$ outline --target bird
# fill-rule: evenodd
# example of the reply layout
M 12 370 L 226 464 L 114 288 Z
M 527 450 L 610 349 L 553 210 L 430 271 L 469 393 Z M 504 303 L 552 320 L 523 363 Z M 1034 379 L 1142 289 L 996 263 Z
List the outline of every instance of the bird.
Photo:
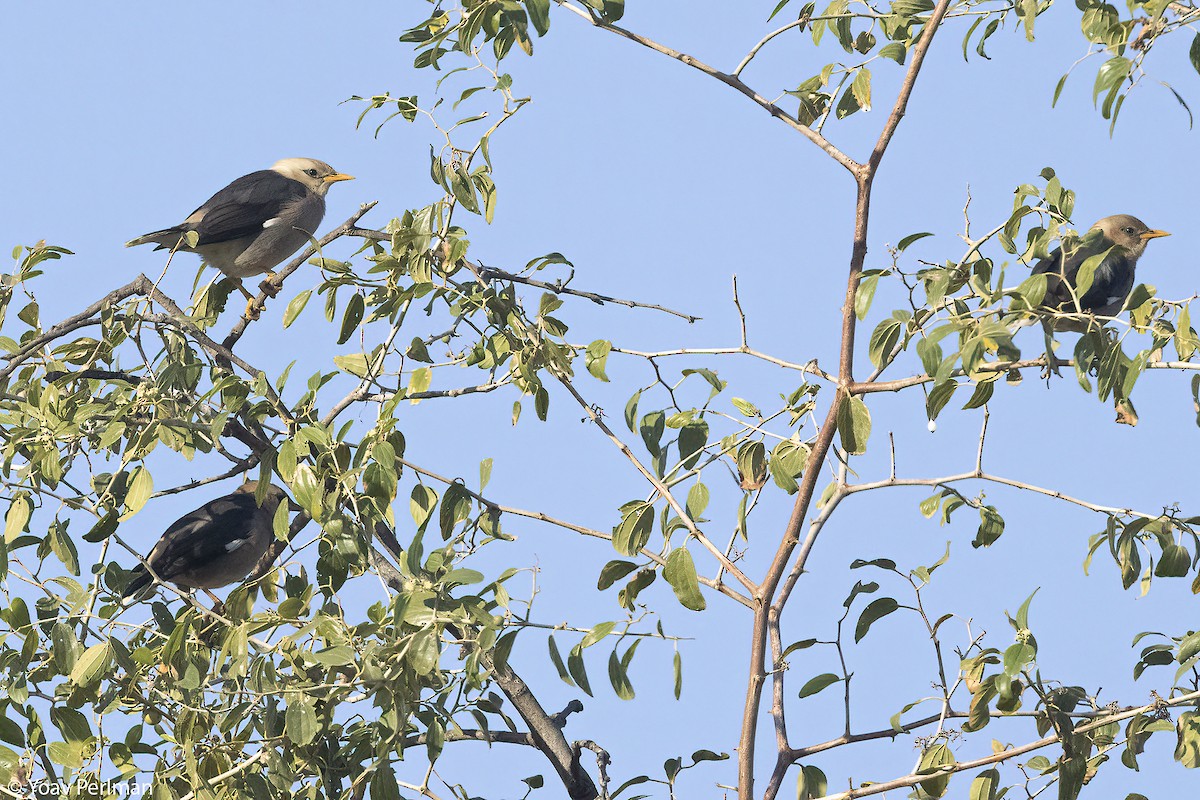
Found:
M 1068 242 L 1065 260 L 1061 246 L 1033 266 L 1031 275 L 1047 275 L 1046 290 L 1042 304 L 1043 309 L 1066 314 L 1089 314 L 1099 317 L 1112 317 L 1121 312 L 1135 284 L 1135 267 L 1151 239 L 1169 236 L 1165 231 L 1152 229 L 1139 219 L 1128 214 L 1118 214 L 1098 220 L 1081 240 L 1075 240 L 1073 248 Z M 1087 259 L 1102 255 L 1103 259 L 1095 268 L 1091 285 L 1081 295 L 1077 290 L 1077 276 Z M 1088 329 L 1089 321 L 1076 319 L 1055 319 L 1052 326 L 1056 330 L 1082 332 Z
M 240 282 L 242 278 L 265 273 L 272 276 L 271 270 L 311 240 L 325 213 L 325 196 L 332 183 L 354 179 L 322 161 L 308 158 L 286 158 L 276 162 L 270 169 L 253 172 L 238 178 L 205 201 L 180 224 L 140 236 L 126 243 L 127 247 L 153 243 L 159 248 L 199 253 L 206 262 L 234 280 L 236 286 L 247 299 L 247 318 L 255 316 L 253 297 Z
M 210 590 L 242 580 L 251 572 L 274 538 L 273 520 L 280 503 L 290 503 L 284 491 L 273 484 L 268 486 L 262 506 L 256 504 L 257 481 L 249 481 L 230 494 L 219 497 L 186 514 L 171 524 L 143 562 L 135 567 L 122 595 L 124 600 L 140 593 L 157 579 L 175 584 L 181 588 Z

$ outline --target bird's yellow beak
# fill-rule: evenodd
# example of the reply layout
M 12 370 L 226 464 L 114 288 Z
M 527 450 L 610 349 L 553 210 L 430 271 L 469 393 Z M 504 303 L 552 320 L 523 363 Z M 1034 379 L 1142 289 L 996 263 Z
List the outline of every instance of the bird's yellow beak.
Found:
M 1140 238 L 1145 241 L 1155 238 L 1170 236 L 1171 233 L 1160 230 L 1149 230 L 1140 234 Z
M 351 180 L 355 180 L 354 176 L 340 173 L 335 173 L 323 178 L 323 183 L 330 183 Z

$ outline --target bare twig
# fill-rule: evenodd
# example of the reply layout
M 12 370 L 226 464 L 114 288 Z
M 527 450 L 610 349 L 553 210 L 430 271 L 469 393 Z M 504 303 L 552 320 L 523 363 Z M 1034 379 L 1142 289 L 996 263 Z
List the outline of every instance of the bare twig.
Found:
M 1056 733 L 1027 744 L 1010 748 L 983 758 L 955 763 L 941 768 L 937 774 L 953 774 L 1007 761 L 1018 756 L 1058 743 L 1062 738 Z M 1200 700 L 1200 691 L 1182 695 L 1169 700 L 1158 700 L 1154 703 L 1108 715 L 1097 717 L 1091 722 L 1073 727 L 1073 733 L 1079 734 L 1164 707 L 1185 705 Z M 881 782 L 844 792 L 827 795 L 816 800 L 849 800 L 893 791 L 931 779 L 930 773 L 908 775 L 902 778 Z
M 598 28 L 630 40 L 693 68 L 729 86 L 750 99 L 754 103 L 815 144 L 852 173 L 857 174 L 861 166 L 820 134 L 757 93 L 735 75 L 724 73 L 692 56 L 665 46 L 655 41 L 605 21 L 570 2 L 561 2 L 562 7 L 573 12 Z

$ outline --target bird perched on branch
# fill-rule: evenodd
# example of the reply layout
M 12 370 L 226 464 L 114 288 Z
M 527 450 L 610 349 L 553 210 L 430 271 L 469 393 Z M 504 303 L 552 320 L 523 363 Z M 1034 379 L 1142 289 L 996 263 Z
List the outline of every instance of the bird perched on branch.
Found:
M 256 502 L 257 481 L 249 481 L 230 494 L 214 499 L 172 523 L 145 559 L 154 575 L 142 563 L 136 567 L 123 593 L 124 599 L 133 596 L 152 584 L 154 577 L 181 587 L 209 590 L 242 580 L 251 572 L 273 539 L 273 520 L 279 505 L 288 502 L 287 495 L 277 486 L 269 485 L 261 508 Z
M 1121 312 L 1135 284 L 1135 267 L 1151 239 L 1168 236 L 1167 232 L 1152 229 L 1140 220 L 1130 215 L 1121 214 L 1102 218 L 1073 246 L 1065 242 L 1067 256 L 1062 246 L 1033 266 L 1032 275 L 1047 275 L 1046 291 L 1042 304 L 1044 308 L 1066 314 L 1084 313 L 1109 318 Z M 1077 319 L 1056 319 L 1053 325 L 1054 329 L 1079 332 L 1087 329 L 1088 322 Z M 1091 284 L 1081 293 L 1078 282 L 1084 264 L 1094 268 Z M 1099 259 L 1094 263 L 1088 263 L 1092 258 Z
M 177 249 L 199 254 L 208 263 L 235 280 L 236 286 L 248 298 L 247 316 L 254 316 L 253 298 L 241 283 L 242 278 L 267 273 L 311 240 L 325 213 L 325 196 L 332 183 L 354 179 L 321 161 L 307 158 L 288 158 L 276 162 L 271 169 L 256 171 L 238 178 L 207 200 L 179 225 L 146 234 L 127 242 L 126 246 L 154 243 L 157 249 Z M 269 283 L 262 288 L 270 294 Z

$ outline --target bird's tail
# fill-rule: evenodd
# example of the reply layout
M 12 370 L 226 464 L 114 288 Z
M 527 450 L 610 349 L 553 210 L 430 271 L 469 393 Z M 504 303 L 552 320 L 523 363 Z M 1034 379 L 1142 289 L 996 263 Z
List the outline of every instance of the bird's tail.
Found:
M 126 242 L 125 246 L 129 247 L 152 243 L 157 245 L 156 249 L 168 249 L 176 246 L 186 231 L 178 226 L 146 234 Z
M 138 564 L 132 571 L 132 576 L 125 589 L 122 594 L 122 599 L 127 599 L 137 594 L 152 583 L 152 577 L 146 569 L 144 565 Z

